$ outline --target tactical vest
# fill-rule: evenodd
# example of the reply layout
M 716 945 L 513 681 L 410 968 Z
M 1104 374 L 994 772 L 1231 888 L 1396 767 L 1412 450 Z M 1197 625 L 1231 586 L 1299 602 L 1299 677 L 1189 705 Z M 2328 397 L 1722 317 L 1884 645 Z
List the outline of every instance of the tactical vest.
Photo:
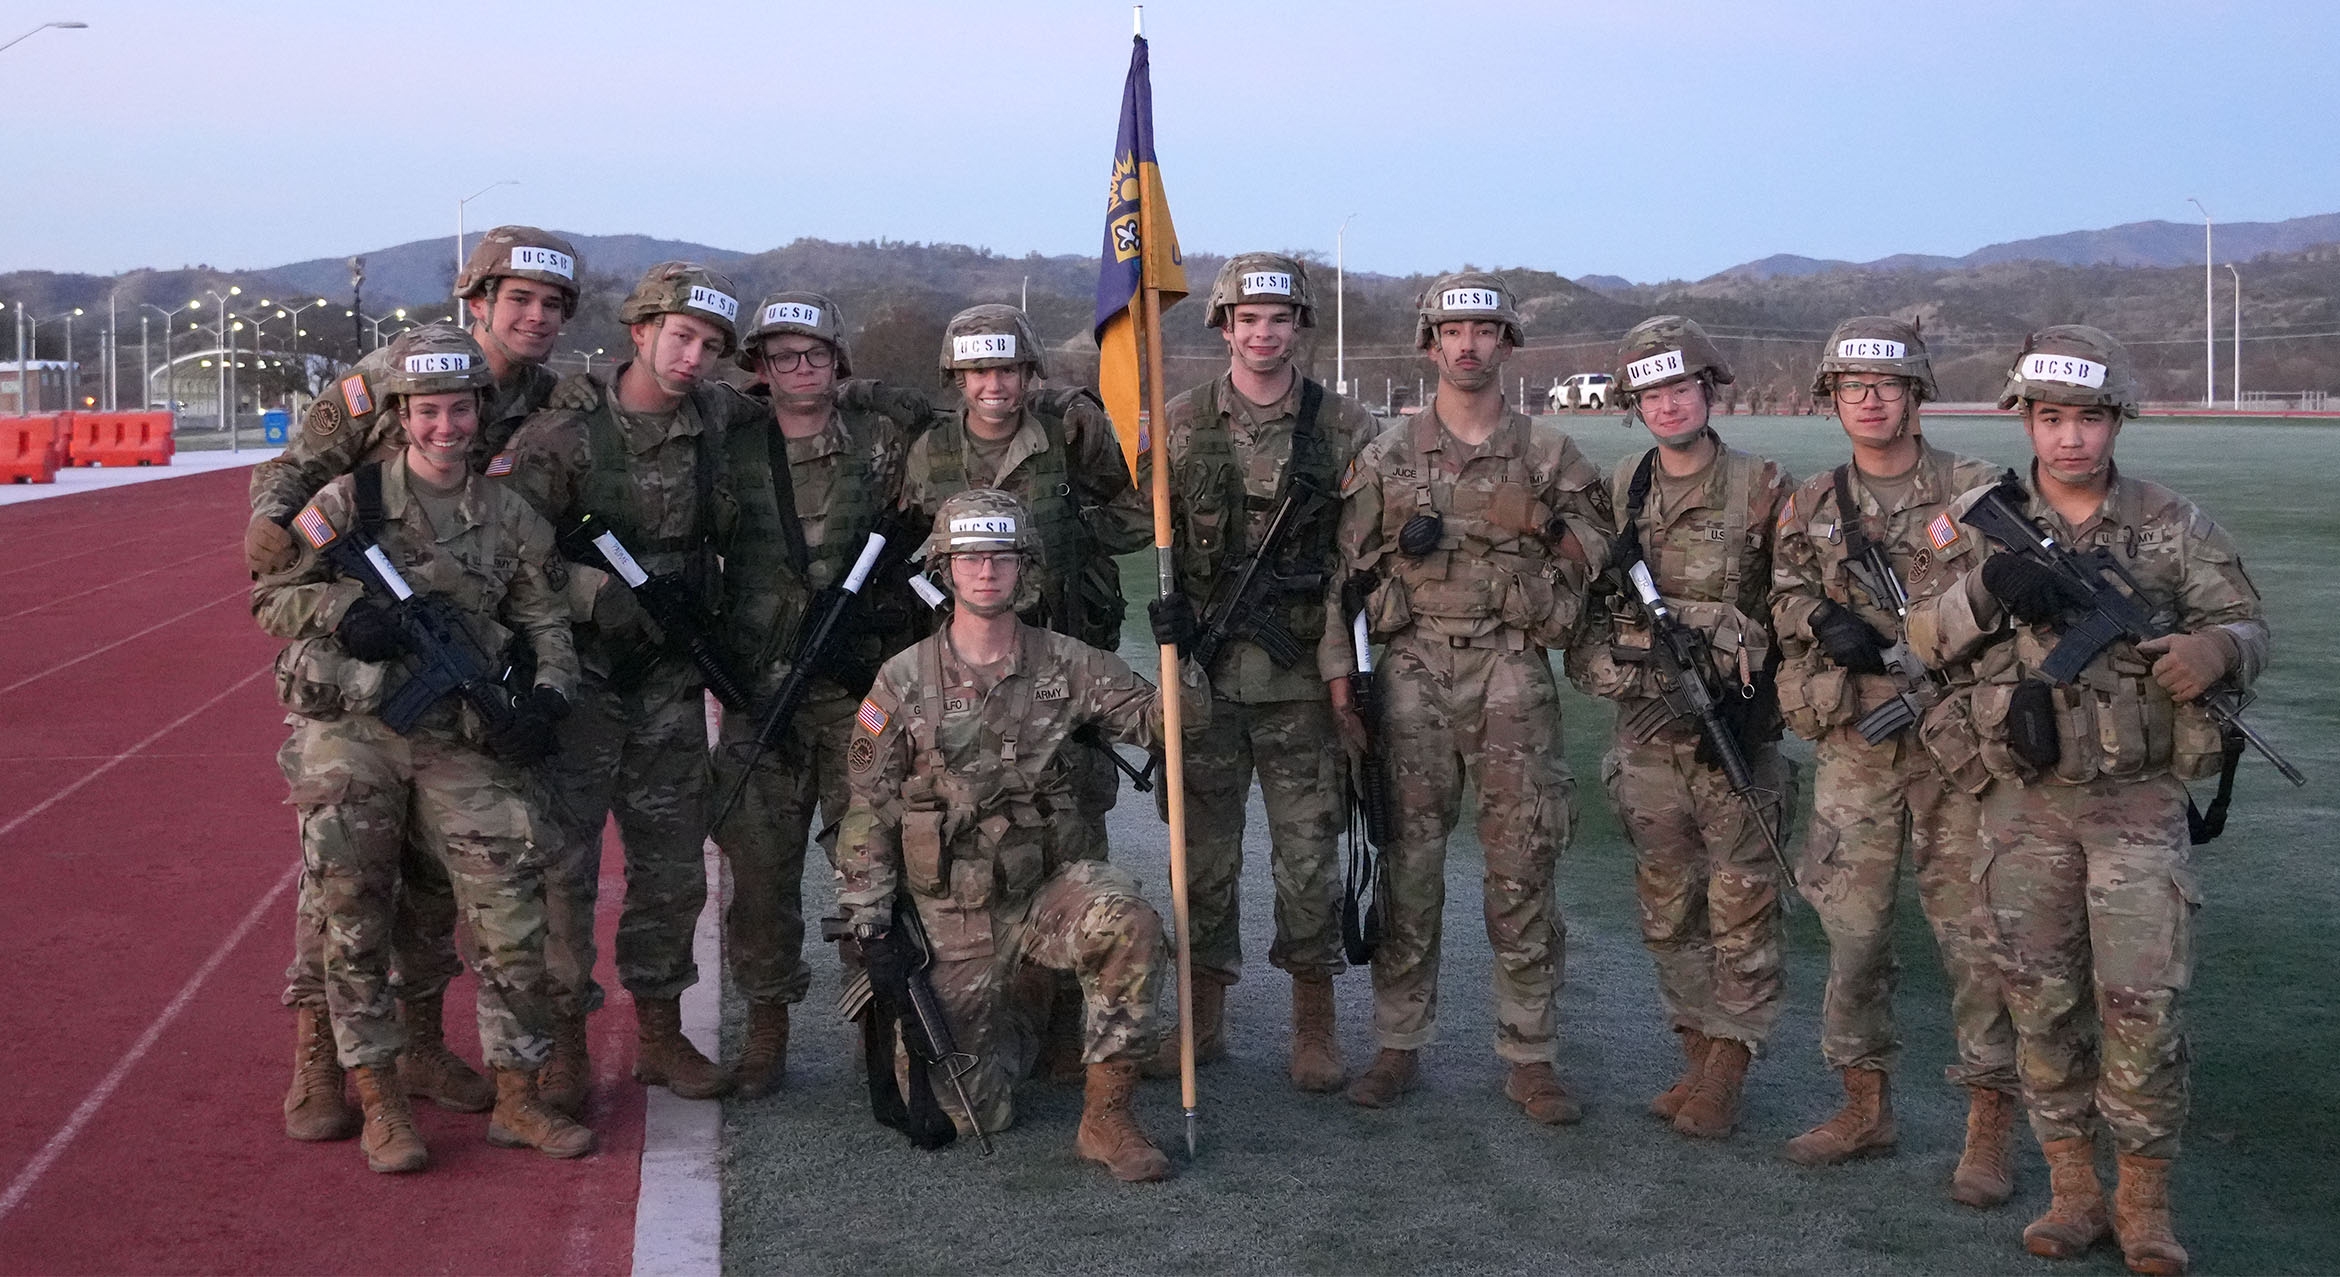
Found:
M 839 413 L 838 423 L 845 440 L 840 451 L 827 459 L 834 467 L 827 511 L 807 512 L 796 490 L 785 437 L 772 418 L 728 436 L 735 483 L 745 495 L 761 488 L 771 493 L 771 502 L 744 501 L 741 534 L 725 562 L 727 595 L 755 610 L 735 612 L 737 646 L 757 670 L 778 659 L 816 592 L 843 580 L 881 516 L 871 458 L 872 418 L 860 413 Z M 824 533 L 820 545 L 810 545 L 803 536 L 802 521 L 817 512 Z M 878 642 L 875 632 L 845 636 L 848 643 Z M 767 516 L 779 521 L 769 528 L 760 523 Z M 872 651 L 870 660 L 886 654 Z
M 1220 392 L 1223 379 L 1214 379 L 1192 391 L 1196 416 L 1172 469 L 1177 487 L 1175 557 L 1183 588 L 1197 599 L 1208 599 L 1224 575 L 1235 571 L 1251 551 L 1251 524 L 1256 516 L 1262 528 L 1296 477 L 1309 480 L 1324 497 L 1306 508 L 1288 536 L 1274 569 L 1282 574 L 1325 571 L 1331 556 L 1339 508 L 1340 460 L 1326 441 L 1322 421 L 1326 392 L 1320 383 L 1302 378 L 1301 408 L 1293 428 L 1292 450 L 1282 473 L 1273 476 L 1268 495 L 1254 495 L 1222 414 Z M 1322 590 L 1285 596 L 1277 605 L 1284 626 L 1305 644 L 1321 634 L 1325 623 Z
M 714 452 L 721 442 L 714 425 L 718 415 L 710 394 L 702 387 L 695 387 L 687 398 L 702 427 L 694 448 L 692 529 L 684 534 L 650 538 L 640 534 L 641 514 L 635 503 L 636 483 L 630 453 L 616 419 L 615 389 L 603 389 L 593 407 L 583 413 L 591 457 L 583 488 L 585 509 L 605 521 L 644 568 L 652 573 L 678 570 L 703 599 L 709 598 L 705 585 L 714 578 L 714 490 L 718 463 Z
M 999 477 L 998 484 L 1024 502 L 1030 512 L 1040 545 L 1039 566 L 1040 602 L 1025 621 L 1092 643 L 1100 625 L 1081 597 L 1076 572 L 1093 557 L 1093 548 L 1070 479 L 1068 444 L 1062 418 L 1027 408 L 1044 432 L 1045 448 L 1023 459 L 1010 474 Z M 966 471 L 966 429 L 964 412 L 943 416 L 925 435 L 931 499 L 937 502 L 972 486 Z
M 1503 629 L 1488 638 L 1513 649 L 1564 642 L 1577 617 L 1575 591 L 1566 585 L 1562 565 L 1544 536 L 1555 512 L 1533 494 L 1540 486 L 1531 472 L 1534 428 L 1520 419 L 1507 420 L 1499 429 L 1519 431 L 1520 449 L 1491 480 L 1461 485 L 1462 467 L 1432 462 L 1443 426 L 1426 410 L 1405 427 L 1408 455 L 1394 459 L 1411 462 L 1413 501 L 1384 495 L 1381 533 L 1384 544 L 1396 547 L 1402 527 L 1416 515 L 1437 515 L 1442 526 L 1436 547 L 1417 557 L 1392 549 L 1380 559 L 1391 580 L 1402 588 L 1403 608 L 1376 603 L 1376 633 L 1390 633 L 1414 619 L 1446 620 L 1453 625 L 1432 627 L 1440 633 L 1458 633 L 1492 617 Z M 1445 448 L 1437 456 L 1453 456 L 1454 448 Z

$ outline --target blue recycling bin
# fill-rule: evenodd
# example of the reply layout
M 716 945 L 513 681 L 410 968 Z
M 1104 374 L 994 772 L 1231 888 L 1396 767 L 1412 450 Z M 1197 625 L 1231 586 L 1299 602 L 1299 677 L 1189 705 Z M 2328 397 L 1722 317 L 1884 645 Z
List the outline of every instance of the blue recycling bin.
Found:
M 290 423 L 290 412 L 283 410 L 269 410 L 262 413 L 262 420 L 265 442 L 279 445 L 287 443 Z

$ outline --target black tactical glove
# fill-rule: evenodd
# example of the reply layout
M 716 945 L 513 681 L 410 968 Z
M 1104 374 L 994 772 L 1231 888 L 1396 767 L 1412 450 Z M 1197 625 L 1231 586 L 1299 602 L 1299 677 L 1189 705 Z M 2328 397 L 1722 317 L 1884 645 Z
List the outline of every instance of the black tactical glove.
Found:
M 2018 619 L 2029 624 L 2047 624 L 2058 618 L 2068 601 L 2067 589 L 2061 578 L 2053 571 L 2019 555 L 2002 553 L 1986 559 L 1981 572 L 1984 589 Z
M 379 662 L 394 660 L 409 650 L 402 628 L 392 610 L 370 597 L 360 597 L 349 606 L 333 633 L 349 656 L 362 661 Z
M 692 593 L 680 575 L 672 573 L 659 573 L 651 576 L 635 590 L 639 601 L 652 617 L 690 616 L 696 611 Z
M 1200 637 L 1201 627 L 1190 597 L 1182 593 L 1171 593 L 1148 603 L 1147 612 L 1157 646 L 1174 646 L 1183 654 Z
M 554 751 L 556 726 L 571 711 L 567 699 L 553 687 L 537 686 L 517 698 L 512 716 L 503 726 L 491 732 L 487 741 L 488 751 L 495 757 L 520 766 L 531 766 L 542 761 Z
M 1888 672 L 1881 657 L 1887 643 L 1876 629 L 1853 612 L 1832 600 L 1824 599 L 1811 616 L 1810 627 L 1817 641 L 1835 663 L 1854 673 L 1881 675 Z
M 1371 595 L 1378 584 L 1378 578 L 1373 572 L 1359 570 L 1351 572 L 1343 581 L 1340 600 L 1344 623 L 1366 609 Z

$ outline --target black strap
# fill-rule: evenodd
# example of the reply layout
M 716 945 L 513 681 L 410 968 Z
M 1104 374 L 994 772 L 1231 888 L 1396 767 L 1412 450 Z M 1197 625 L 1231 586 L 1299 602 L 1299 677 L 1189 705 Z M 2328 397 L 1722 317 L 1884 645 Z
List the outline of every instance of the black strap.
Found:
M 770 430 L 769 463 L 781 525 L 781 533 L 791 561 L 801 579 L 809 577 L 809 550 L 798 515 L 793 489 L 792 468 L 788 454 L 787 439 L 776 419 L 769 419 Z
M 2223 733 L 2221 769 L 2213 799 L 2207 813 L 2200 811 L 2188 794 L 2187 817 L 2190 844 L 2197 846 L 2212 842 L 2223 833 L 2240 759 L 2246 743 L 2240 732 L 2229 730 Z
M 1871 543 L 1858 505 L 1851 494 L 1850 481 L 1852 465 L 1848 462 L 1834 469 L 1834 490 L 1840 522 L 1849 557 L 1864 560 L 1868 555 Z
M 1655 446 L 1645 453 L 1629 481 L 1623 521 L 1616 547 L 1616 562 L 1622 568 L 1643 557 L 1639 520 L 1652 485 L 1659 450 Z
M 386 522 L 386 508 L 383 492 L 383 481 L 380 462 L 368 462 L 358 468 L 354 475 L 354 493 L 359 532 L 368 543 L 377 541 Z

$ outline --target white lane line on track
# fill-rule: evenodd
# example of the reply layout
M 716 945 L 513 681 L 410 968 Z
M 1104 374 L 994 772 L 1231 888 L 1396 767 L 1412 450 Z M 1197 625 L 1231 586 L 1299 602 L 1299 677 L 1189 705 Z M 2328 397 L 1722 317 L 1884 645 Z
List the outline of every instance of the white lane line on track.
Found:
M 0 570 L 0 578 L 23 574 L 92 555 L 118 553 L 125 547 L 170 535 L 167 530 L 118 542 L 100 545 L 41 561 Z M 60 534 L 86 537 L 86 529 L 61 529 Z
M 0 688 L 1 696 L 155 632 L 195 614 L 229 600 L 246 597 L 249 587 L 241 586 L 229 593 L 199 604 L 182 612 L 134 633 Z
M 203 703 L 120 753 L 114 755 L 33 807 L 0 826 L 1 839 L 157 741 L 271 671 L 272 666 L 262 666 Z M 0 1215 L 5 1215 L 5 1209 L 0 1207 Z
M 243 941 L 298 878 L 300 864 L 290 866 L 201 965 L 101 1081 L 87 1094 L 68 1119 L 0 1193 L 0 1221 L 4 1219 L 20 1204 L 193 999 L 212 974 Z
M 0 616 L 0 622 L 12 620 L 76 599 L 113 588 L 202 559 L 211 558 L 220 552 L 216 549 L 207 549 L 184 558 L 144 570 L 70 594 L 50 598 L 25 609 Z

